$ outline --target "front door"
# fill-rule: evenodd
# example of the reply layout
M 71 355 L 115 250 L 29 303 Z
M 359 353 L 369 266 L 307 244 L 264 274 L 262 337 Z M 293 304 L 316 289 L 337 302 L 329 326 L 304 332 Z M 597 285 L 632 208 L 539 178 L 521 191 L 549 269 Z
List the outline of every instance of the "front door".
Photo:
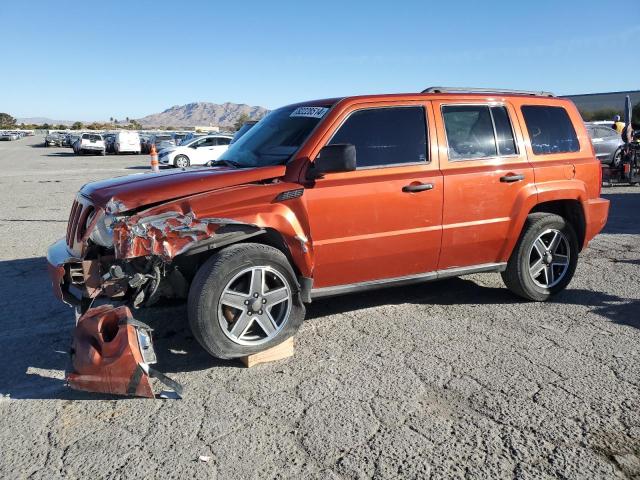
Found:
M 211 137 L 206 137 L 197 141 L 195 146 L 195 150 L 191 164 L 197 164 L 202 165 L 209 161 L 214 159 L 215 155 L 214 151 L 215 147 L 215 138 Z
M 441 238 L 441 224 L 443 189 L 441 175 L 429 149 L 427 130 L 427 103 L 414 102 L 406 105 L 391 104 L 383 107 L 354 109 L 347 113 L 328 144 L 352 144 L 356 146 L 357 170 L 352 172 L 328 174 L 305 191 L 311 233 L 315 255 L 314 287 L 318 288 L 400 277 L 436 270 Z
M 505 247 L 511 222 L 518 216 L 521 205 L 517 198 L 525 189 L 535 189 L 533 169 L 527 160 L 522 139 L 516 136 L 510 118 L 516 118 L 511 106 L 504 103 L 482 104 L 471 104 L 460 102 L 434 102 L 434 109 L 439 127 L 439 142 L 447 148 L 441 149 L 441 166 L 444 182 L 444 199 L 442 248 L 438 269 L 444 269 L 507 262 Z

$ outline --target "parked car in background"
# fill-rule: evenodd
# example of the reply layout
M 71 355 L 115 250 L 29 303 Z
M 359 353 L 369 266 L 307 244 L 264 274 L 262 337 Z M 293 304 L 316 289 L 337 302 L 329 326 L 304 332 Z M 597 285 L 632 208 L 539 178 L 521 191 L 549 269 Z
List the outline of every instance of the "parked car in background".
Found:
M 45 136 L 44 145 L 45 147 L 54 146 L 63 146 L 64 135 L 63 132 L 50 132 Z
M 231 140 L 230 136 L 216 134 L 200 137 L 196 137 L 176 147 L 171 147 L 164 149 L 159 152 L 159 164 L 181 168 L 185 168 L 191 165 L 204 165 L 211 161 L 217 160 L 229 147 Z
M 91 154 L 106 155 L 106 149 L 105 142 L 102 135 L 94 133 L 83 133 L 74 145 L 74 152 L 78 155 Z
M 603 164 L 617 166 L 621 160 L 623 141 L 621 135 L 615 130 L 604 124 L 600 124 L 588 123 L 586 127 L 598 159 Z
M 247 121 L 240 127 L 233 136 L 231 143 L 232 144 L 234 143 L 246 133 L 254 126 L 259 122 L 257 121 Z
M 12 141 L 17 140 L 22 137 L 16 132 L 8 131 L 2 131 L 4 132 L 0 132 L 0 141 Z
M 114 141 L 114 150 L 116 154 L 127 153 L 141 154 L 141 146 L 140 137 L 138 133 L 139 132 L 123 130 L 116 133 Z
M 195 138 L 200 138 L 207 135 L 206 133 L 196 132 L 189 132 L 182 140 L 180 144 L 180 145 L 184 145 L 190 141 Z
M 102 134 L 105 144 L 105 150 L 107 154 L 115 153 L 115 136 L 117 136 L 113 133 L 105 133 L 103 134 Z
M 141 149 L 141 153 L 145 154 L 150 152 L 149 151 L 149 142 L 151 135 L 150 135 L 146 133 L 141 133 L 140 135 Z
M 182 142 L 188 135 L 188 133 L 186 132 L 177 132 L 173 134 L 174 141 L 176 146 L 179 146 Z
M 148 149 L 150 150 L 151 146 L 155 145 L 157 153 L 162 149 L 175 146 L 175 141 L 170 133 L 163 133 L 161 134 L 155 134 L 151 136 L 148 142 Z

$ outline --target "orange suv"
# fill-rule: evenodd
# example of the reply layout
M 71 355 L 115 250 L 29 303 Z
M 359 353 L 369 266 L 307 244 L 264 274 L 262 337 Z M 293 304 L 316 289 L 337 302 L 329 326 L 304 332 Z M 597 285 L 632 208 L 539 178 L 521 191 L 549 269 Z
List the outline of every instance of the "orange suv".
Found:
M 419 94 L 374 95 L 320 100 L 290 105 L 273 111 L 206 168 L 121 177 L 84 185 L 73 202 L 66 237 L 50 247 L 47 257 L 55 295 L 83 311 L 99 296 L 140 306 L 152 304 L 162 297 L 187 298 L 190 325 L 197 340 L 214 356 L 231 359 L 272 347 L 294 334 L 304 319 L 306 302 L 316 298 L 482 272 L 500 272 L 508 288 L 525 299 L 543 301 L 566 287 L 574 274 L 579 253 L 605 225 L 610 202 L 600 197 L 601 169 L 579 113 L 572 103 L 543 92 L 431 88 Z

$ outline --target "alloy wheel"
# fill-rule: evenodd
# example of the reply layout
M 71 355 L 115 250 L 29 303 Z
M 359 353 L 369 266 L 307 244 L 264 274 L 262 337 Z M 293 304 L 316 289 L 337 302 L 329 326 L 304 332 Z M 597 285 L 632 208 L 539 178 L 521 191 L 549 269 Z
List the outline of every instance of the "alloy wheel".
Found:
M 564 234 L 558 230 L 554 229 L 547 229 L 538 236 L 529 251 L 529 273 L 534 283 L 538 286 L 544 288 L 551 288 L 558 284 L 564 277 L 569 269 L 570 259 L 570 248 L 568 240 Z
M 291 287 L 285 277 L 272 267 L 264 266 L 255 266 L 244 269 L 228 282 L 221 295 L 218 304 L 218 319 L 221 329 L 228 338 L 237 344 L 255 346 L 267 342 L 276 336 L 287 323 L 292 305 Z

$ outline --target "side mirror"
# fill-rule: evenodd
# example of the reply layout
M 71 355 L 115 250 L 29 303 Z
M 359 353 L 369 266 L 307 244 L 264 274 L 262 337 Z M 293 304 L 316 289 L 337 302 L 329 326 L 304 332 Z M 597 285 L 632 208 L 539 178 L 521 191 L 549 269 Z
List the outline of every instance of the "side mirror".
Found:
M 328 173 L 333 173 L 353 171 L 356 169 L 356 149 L 354 145 L 350 144 L 334 144 L 324 146 L 307 172 L 307 178 L 311 180 L 322 178 Z

